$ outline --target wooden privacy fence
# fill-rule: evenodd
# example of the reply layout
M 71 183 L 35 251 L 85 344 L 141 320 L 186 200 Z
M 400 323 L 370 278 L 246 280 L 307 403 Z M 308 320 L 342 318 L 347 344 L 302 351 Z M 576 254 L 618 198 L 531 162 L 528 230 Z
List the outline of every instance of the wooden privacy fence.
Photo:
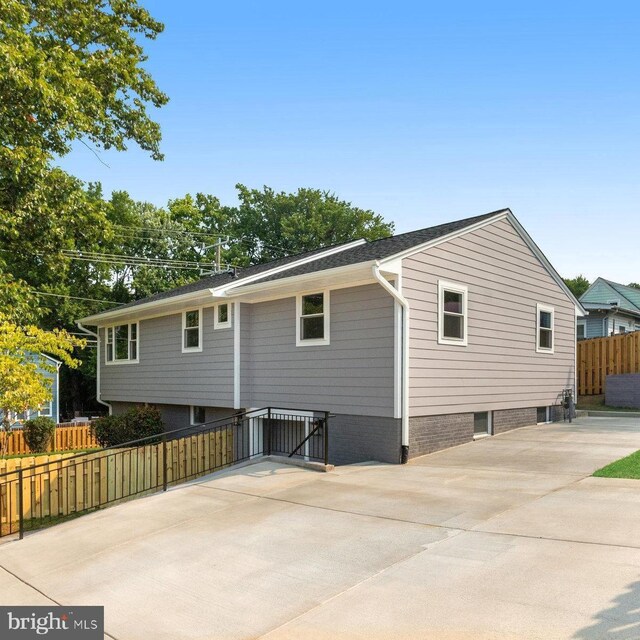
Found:
M 49 451 L 63 452 L 72 450 L 97 448 L 100 446 L 91 431 L 90 425 L 84 424 L 85 425 L 57 427 L 48 450 Z M 8 455 L 29 454 L 30 450 L 25 441 L 23 433 L 21 429 L 17 429 L 6 433 L 0 433 L 0 450 Z M 6 440 L 6 449 L 4 448 Z
M 606 375 L 634 373 L 640 372 L 640 331 L 632 333 L 579 341 L 577 345 L 578 375 L 578 392 L 579 396 L 590 395 L 604 394 Z
M 232 426 L 212 431 L 135 447 L 103 450 L 85 454 L 56 454 L 45 456 L 17 458 L 0 461 L 0 479 L 0 536 L 18 532 L 50 519 L 56 519 L 103 506 L 137 495 L 151 493 L 224 467 L 234 462 L 234 443 Z

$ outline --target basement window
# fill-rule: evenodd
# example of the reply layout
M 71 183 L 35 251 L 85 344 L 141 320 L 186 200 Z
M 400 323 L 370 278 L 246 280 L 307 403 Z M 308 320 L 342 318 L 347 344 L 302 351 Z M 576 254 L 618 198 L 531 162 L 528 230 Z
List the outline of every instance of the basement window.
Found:
M 537 424 L 544 424 L 549 422 L 549 407 L 537 407 Z
M 190 406 L 190 422 L 192 426 L 203 425 L 206 421 L 206 408 L 201 406 Z
M 474 438 L 483 436 L 484 435 L 489 435 L 491 432 L 491 412 L 478 412 L 474 414 Z

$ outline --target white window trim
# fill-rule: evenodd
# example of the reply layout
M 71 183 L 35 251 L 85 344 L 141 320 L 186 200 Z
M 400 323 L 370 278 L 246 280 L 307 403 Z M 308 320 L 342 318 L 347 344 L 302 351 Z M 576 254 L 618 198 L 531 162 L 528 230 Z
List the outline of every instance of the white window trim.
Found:
M 553 307 L 539 303 L 536 306 L 536 334 L 535 338 L 536 344 L 536 352 L 547 354 L 554 354 L 555 342 L 555 309 Z M 540 347 L 540 312 L 546 312 L 551 314 L 551 349 Z
M 43 407 L 48 407 L 48 413 L 44 412 L 41 407 L 38 411 L 37 414 L 38 416 L 49 417 L 53 418 L 53 402 L 54 401 L 50 400 L 49 401 L 44 403 Z
M 438 344 L 461 346 L 468 346 L 468 287 L 461 284 L 438 280 Z M 444 290 L 462 294 L 463 312 L 463 339 L 461 340 L 450 338 L 444 336 Z
M 138 320 L 133 322 L 122 322 L 107 326 L 104 329 L 105 352 L 104 356 L 106 366 L 116 365 L 138 364 L 140 356 L 140 329 Z M 130 345 L 131 341 L 130 336 L 131 332 L 130 325 L 136 325 L 136 359 L 115 359 L 116 348 L 115 350 L 115 341 L 114 340 L 112 353 L 114 357 L 111 361 L 107 359 L 108 351 L 107 347 L 108 335 L 109 330 L 122 325 L 128 325 L 128 351 L 130 355 Z
M 203 310 L 201 306 L 197 308 L 193 308 L 183 311 L 182 316 L 182 328 L 181 337 L 182 353 L 189 353 L 202 352 L 203 348 Z M 186 314 L 194 311 L 197 311 L 199 315 L 198 334 L 198 347 L 185 347 L 186 339 Z
M 586 339 L 587 335 L 587 325 L 585 320 L 577 320 L 576 327 L 576 338 L 578 338 L 577 332 L 577 328 L 579 327 L 583 327 L 584 329 L 584 338 L 582 339 Z
M 232 327 L 232 306 L 233 306 L 231 302 L 225 302 L 214 305 L 214 330 L 223 329 L 227 329 Z M 228 318 L 226 322 L 220 322 L 218 319 L 219 306 L 220 307 L 224 305 L 228 306 L 227 307 L 227 318 Z
M 491 410 L 486 411 L 487 415 L 487 432 L 474 433 L 473 437 L 474 441 L 494 435 L 493 432 L 493 411 Z M 479 413 L 485 413 L 483 412 L 476 412 Z
M 550 407 L 546 405 L 545 410 L 545 421 L 543 422 L 538 422 L 535 424 L 540 425 L 545 424 L 549 424 L 552 422 L 551 419 L 551 414 Z M 536 410 L 537 412 L 537 407 Z
M 330 345 L 330 291 L 326 289 L 324 290 L 313 290 L 304 292 L 296 295 L 296 346 L 313 346 Z M 303 297 L 319 293 L 323 294 L 323 309 L 324 331 L 324 338 L 320 339 L 302 339 L 301 334 L 302 302 Z
M 206 407 L 202 407 L 202 404 L 197 406 L 201 407 L 205 409 L 205 420 L 203 423 L 197 422 L 195 422 L 194 410 L 196 406 L 191 404 L 190 409 L 190 426 L 200 426 L 204 424 L 206 424 Z

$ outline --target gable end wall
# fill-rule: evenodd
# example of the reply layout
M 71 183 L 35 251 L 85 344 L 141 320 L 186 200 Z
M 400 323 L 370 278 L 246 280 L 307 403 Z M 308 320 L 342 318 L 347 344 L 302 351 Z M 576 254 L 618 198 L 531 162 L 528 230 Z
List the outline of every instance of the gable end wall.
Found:
M 505 219 L 403 259 L 403 292 L 411 307 L 410 334 L 410 416 L 426 416 L 553 405 L 563 388 L 573 386 L 575 367 L 575 307 L 524 242 L 509 221 Z M 468 286 L 468 346 L 439 345 L 437 341 L 437 284 L 439 279 Z M 554 306 L 555 310 L 555 354 L 536 353 L 536 303 Z

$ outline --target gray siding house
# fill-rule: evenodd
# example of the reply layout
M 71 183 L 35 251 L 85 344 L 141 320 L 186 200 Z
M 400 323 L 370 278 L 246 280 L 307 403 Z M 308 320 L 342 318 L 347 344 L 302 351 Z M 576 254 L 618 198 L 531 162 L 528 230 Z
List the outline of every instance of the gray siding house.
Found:
M 580 302 L 590 315 L 578 321 L 578 339 L 596 338 L 632 332 L 640 330 L 640 290 L 635 288 L 610 281 L 599 277 L 580 298 Z
M 371 460 L 396 462 L 517 427 L 548 421 L 564 387 L 575 388 L 576 318 L 585 311 L 509 209 L 370 242 L 359 240 L 212 277 L 80 320 L 80 327 L 94 326 L 99 339 L 98 398 L 116 414 L 139 402 L 157 404 L 171 429 L 231 415 L 241 410 L 271 406 L 331 412 L 330 457 L 335 464 Z

